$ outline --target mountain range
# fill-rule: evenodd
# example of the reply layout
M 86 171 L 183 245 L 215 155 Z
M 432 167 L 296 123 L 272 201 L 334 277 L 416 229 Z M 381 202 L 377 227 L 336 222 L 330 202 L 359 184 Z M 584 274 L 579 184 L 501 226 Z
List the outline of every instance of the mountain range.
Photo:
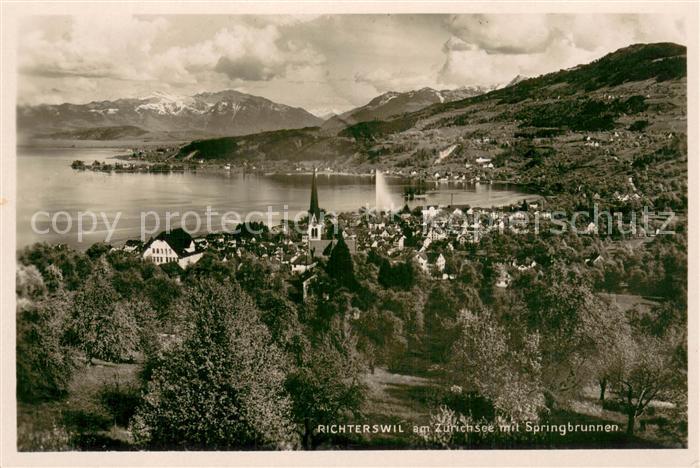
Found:
M 117 139 L 158 135 L 162 137 L 187 138 L 224 135 L 234 136 L 281 129 L 319 126 L 322 120 L 303 109 L 276 103 L 267 99 L 231 90 L 216 92 L 207 92 L 185 97 L 159 93 L 140 99 L 123 99 L 93 102 L 86 104 L 72 104 L 24 106 L 18 108 L 17 117 L 20 133 L 51 138 L 85 139 L 102 138 Z
M 367 104 L 338 115 L 331 114 L 320 118 L 301 108 L 296 108 L 233 90 L 201 93 L 193 96 L 180 96 L 159 92 L 141 99 L 120 99 L 112 101 L 98 101 L 85 104 L 73 104 L 22 106 L 18 108 L 18 126 L 20 133 L 32 137 L 85 140 L 136 139 L 186 139 L 222 136 L 237 136 L 277 130 L 321 126 L 325 133 L 334 134 L 349 125 L 364 121 L 380 120 L 418 110 L 436 103 L 452 101 L 489 92 L 493 87 L 462 87 L 454 90 L 436 90 L 429 88 L 406 92 L 388 92 L 373 99 Z

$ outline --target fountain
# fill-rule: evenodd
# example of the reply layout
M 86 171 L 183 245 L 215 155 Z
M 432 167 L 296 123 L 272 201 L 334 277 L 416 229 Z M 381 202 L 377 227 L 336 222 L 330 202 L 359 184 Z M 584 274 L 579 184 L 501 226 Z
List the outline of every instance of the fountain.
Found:
M 387 183 L 383 174 L 378 168 L 375 172 L 375 207 L 377 211 L 391 211 L 394 207 Z

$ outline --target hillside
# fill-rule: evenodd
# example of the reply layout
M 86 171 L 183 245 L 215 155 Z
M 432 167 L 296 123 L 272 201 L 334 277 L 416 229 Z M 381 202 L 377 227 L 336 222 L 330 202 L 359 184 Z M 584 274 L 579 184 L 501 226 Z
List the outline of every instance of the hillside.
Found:
M 303 109 L 276 103 L 261 97 L 246 94 L 231 90 L 212 93 L 202 93 L 192 96 L 175 96 L 164 93 L 158 93 L 142 99 L 124 99 L 77 104 L 43 105 L 18 108 L 18 129 L 20 134 L 46 138 L 67 138 L 108 140 L 151 134 L 161 135 L 173 133 L 189 134 L 191 139 L 203 135 L 243 135 L 281 129 L 318 125 L 323 121 Z M 142 133 L 136 135 L 134 131 L 114 132 L 114 128 L 140 128 Z
M 589 206 L 596 200 L 613 205 L 654 203 L 682 210 L 687 205 L 686 82 L 686 49 L 671 43 L 633 45 L 610 54 L 592 63 L 518 82 L 514 85 L 477 96 L 451 102 L 439 103 L 387 120 L 371 120 L 347 126 L 334 136 L 313 127 L 293 132 L 276 132 L 231 139 L 222 151 L 203 151 L 204 158 L 227 160 L 250 159 L 263 160 L 329 160 L 341 170 L 364 170 L 379 167 L 403 174 L 415 173 L 430 177 L 436 173 L 524 184 L 546 195 L 557 195 L 571 206 Z M 180 157 L 202 150 L 208 143 L 199 140 L 182 149 Z M 457 144 L 448 157 L 438 159 L 440 151 Z
M 273 161 L 286 160 L 295 161 L 328 159 L 329 155 L 333 156 L 353 153 L 354 143 L 346 139 L 324 137 L 320 134 L 318 126 L 300 129 L 281 130 L 237 137 L 227 137 L 212 139 L 196 140 L 180 148 L 176 158 L 189 159 L 195 158 L 210 161 L 243 160 L 269 160 Z

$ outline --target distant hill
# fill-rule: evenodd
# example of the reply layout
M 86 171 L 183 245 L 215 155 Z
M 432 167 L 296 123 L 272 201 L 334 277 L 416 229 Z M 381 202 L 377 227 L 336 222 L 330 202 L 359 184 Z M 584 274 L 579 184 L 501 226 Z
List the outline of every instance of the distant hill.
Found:
M 275 160 L 319 160 L 334 157 L 340 154 L 347 154 L 353 152 L 354 144 L 346 139 L 330 138 L 323 137 L 320 133 L 318 126 L 300 129 L 279 130 L 244 136 L 197 140 L 181 147 L 176 157 L 183 159 L 223 160 L 235 160 L 239 159 L 252 160 L 260 159 Z
M 98 139 L 106 139 L 138 136 L 133 131 L 113 132 L 117 128 L 139 128 L 145 133 L 165 133 L 169 132 L 188 133 L 193 137 L 201 135 L 241 135 L 281 129 L 319 125 L 323 121 L 305 110 L 273 102 L 267 99 L 230 90 L 211 93 L 203 93 L 192 96 L 177 96 L 160 93 L 141 99 L 124 99 L 77 104 L 44 105 L 19 107 L 17 114 L 19 133 L 54 138 L 93 136 Z
M 348 126 L 361 122 L 376 120 L 384 120 L 422 109 L 432 104 L 449 102 L 479 95 L 494 89 L 486 87 L 463 87 L 452 90 L 437 90 L 426 87 L 421 89 L 402 93 L 396 92 L 388 92 L 378 96 L 365 105 L 327 119 L 321 128 L 324 133 L 333 134 Z
M 149 132 L 141 128 L 133 126 L 110 126 L 108 127 L 97 127 L 74 130 L 52 133 L 47 135 L 48 138 L 53 139 L 82 140 L 115 140 L 129 138 L 136 138 L 144 135 Z

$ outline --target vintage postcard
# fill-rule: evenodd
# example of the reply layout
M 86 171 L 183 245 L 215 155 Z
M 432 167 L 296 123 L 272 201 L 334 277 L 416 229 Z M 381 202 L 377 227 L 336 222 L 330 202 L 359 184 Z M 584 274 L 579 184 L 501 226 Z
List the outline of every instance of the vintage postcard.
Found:
M 611 465 L 689 466 L 698 462 L 697 427 L 697 268 L 687 254 L 697 248 L 697 200 L 689 191 L 689 173 L 697 174 L 698 4 L 420 3 L 29 3 L 3 3 L 2 88 L 2 466 L 162 465 Z

